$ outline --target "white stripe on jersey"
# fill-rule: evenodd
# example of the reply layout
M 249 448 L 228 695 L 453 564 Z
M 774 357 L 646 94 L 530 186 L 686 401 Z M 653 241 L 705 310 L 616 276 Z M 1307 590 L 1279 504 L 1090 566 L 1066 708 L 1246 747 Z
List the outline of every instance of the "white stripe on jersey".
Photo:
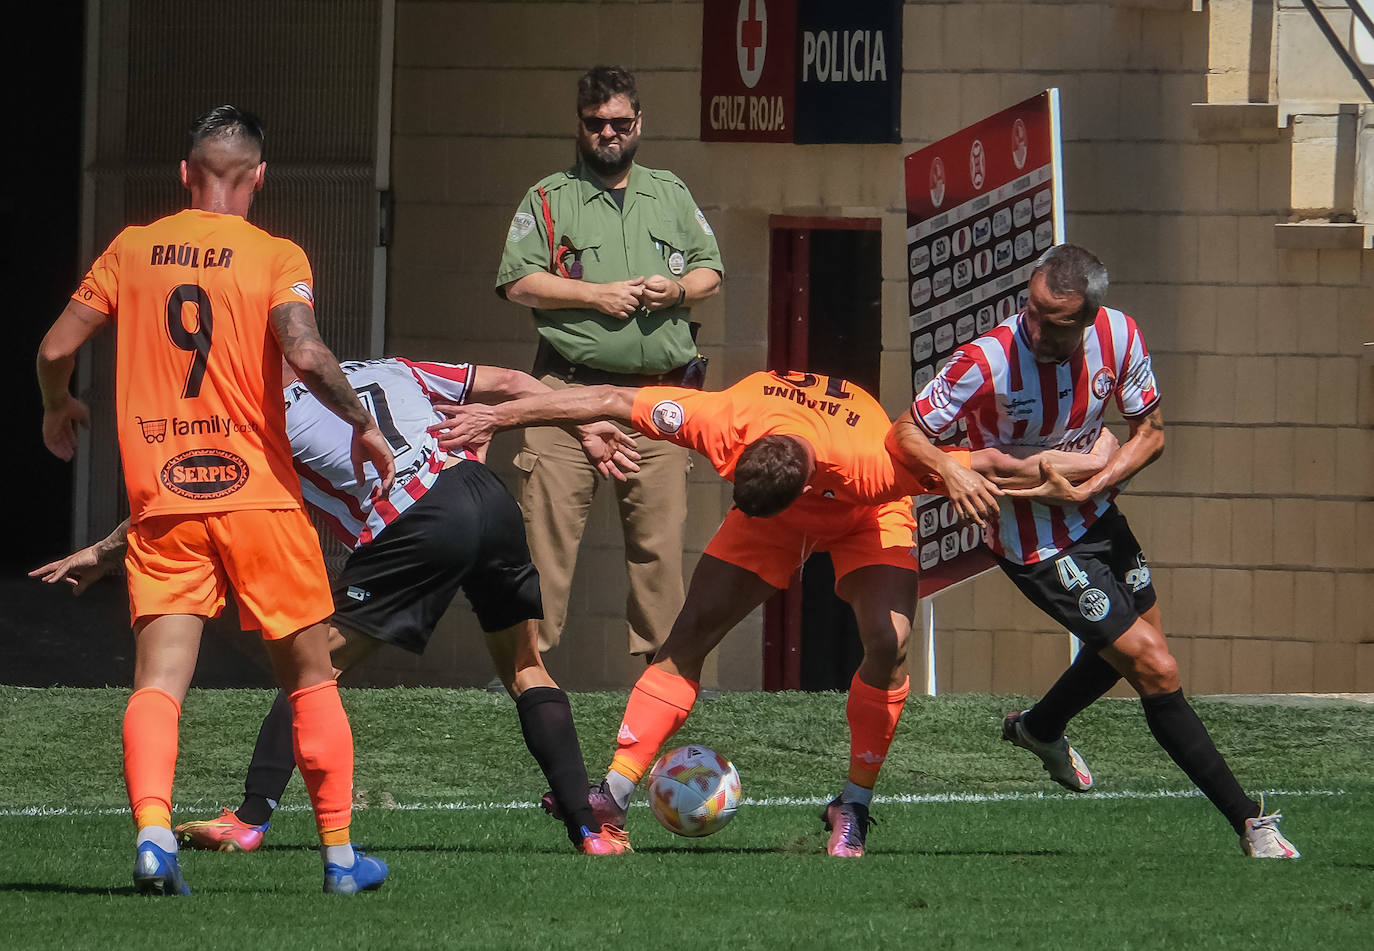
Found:
M 950 433 L 962 415 L 971 449 L 1029 447 L 1088 453 L 1101 432 L 1107 399 L 1114 398 L 1124 417 L 1137 418 L 1151 412 L 1159 398 L 1150 360 L 1136 323 L 1124 313 L 1103 307 L 1084 336 L 1084 347 L 1074 356 L 1060 365 L 1036 362 L 1019 313 L 957 351 L 938 375 L 917 396 L 912 406 L 914 419 L 932 437 Z M 1054 556 L 1083 535 L 1106 510 L 1124 485 L 1104 491 L 1081 505 L 1048 504 L 1021 499 L 1001 498 L 999 518 L 984 539 L 995 552 L 1013 562 L 1032 564 Z
M 285 387 L 287 431 L 305 502 L 321 514 L 339 539 L 351 548 L 367 543 L 432 487 L 448 457 L 427 428 L 441 418 L 432 407 L 431 398 L 462 404 L 468 395 L 475 369 L 469 364 L 417 363 L 398 358 L 340 364 L 351 385 L 373 417 L 395 453 L 396 481 L 388 497 L 372 503 L 368 499 L 377 481 L 374 468 L 367 466 L 363 484 L 355 482 L 351 456 L 352 428 L 322 405 L 300 381 Z M 454 455 L 475 460 L 476 456 L 465 451 Z

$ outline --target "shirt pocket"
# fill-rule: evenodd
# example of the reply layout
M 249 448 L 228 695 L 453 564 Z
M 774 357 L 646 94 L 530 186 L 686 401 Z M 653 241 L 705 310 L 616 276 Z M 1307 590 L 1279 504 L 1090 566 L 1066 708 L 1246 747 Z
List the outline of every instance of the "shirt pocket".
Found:
M 555 248 L 564 270 L 560 270 L 555 266 L 551 267 L 551 272 L 563 275 L 565 270 L 567 276 L 577 279 L 593 279 L 588 271 L 595 272 L 600 264 L 600 252 L 601 240 L 595 232 L 580 231 L 576 229 L 559 229 L 555 222 L 557 237 Z
M 676 278 L 682 276 L 688 269 L 686 254 L 687 241 L 681 229 L 667 226 L 657 225 L 648 229 L 656 251 L 662 262 L 663 272 Z

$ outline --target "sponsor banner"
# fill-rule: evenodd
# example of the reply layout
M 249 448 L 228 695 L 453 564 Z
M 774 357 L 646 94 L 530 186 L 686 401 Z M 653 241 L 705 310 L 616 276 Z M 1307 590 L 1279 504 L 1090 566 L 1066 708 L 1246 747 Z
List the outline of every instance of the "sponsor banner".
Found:
M 905 158 L 911 363 L 913 394 L 925 388 L 957 349 L 1024 308 L 1031 271 L 1039 254 L 1064 238 L 1057 89 L 1051 89 L 974 124 Z M 918 547 L 923 597 L 985 571 L 995 564 L 973 527 L 958 525 L 945 498 L 925 495 L 917 499 Z M 968 445 L 963 421 L 947 442 Z
M 704 141 L 764 142 L 792 142 L 794 133 L 796 0 L 704 0 L 703 8 L 700 138 Z
M 703 0 L 700 137 L 704 141 L 826 143 L 900 142 L 901 37 L 902 7 L 900 0 L 849 0 L 841 5 L 829 0 Z

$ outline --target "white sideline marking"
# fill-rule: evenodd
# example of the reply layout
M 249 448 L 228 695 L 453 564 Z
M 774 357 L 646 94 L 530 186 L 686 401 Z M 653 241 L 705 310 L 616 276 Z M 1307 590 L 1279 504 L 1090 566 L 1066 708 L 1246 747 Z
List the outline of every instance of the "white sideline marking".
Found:
M 879 795 L 874 797 L 874 803 L 880 805 L 997 803 L 1035 801 L 1134 800 L 1152 800 L 1202 798 L 1200 790 L 1132 790 L 1080 793 L 1035 793 L 1019 792 L 997 793 L 942 793 Z M 506 802 L 456 802 L 399 804 L 383 806 L 355 806 L 355 811 L 466 811 L 525 810 L 539 808 L 538 802 L 510 801 Z M 128 807 L 98 809 L 42 806 L 0 808 L 0 818 L 21 817 L 84 817 L 128 814 Z M 830 797 L 770 797 L 759 799 L 745 798 L 741 804 L 752 807 L 820 806 L 830 802 Z M 1339 797 L 1349 794 L 1344 790 L 1268 790 L 1258 790 L 1266 797 Z M 303 804 L 289 804 L 279 807 L 278 811 L 307 812 L 311 807 Z M 195 812 L 198 806 L 175 806 L 177 812 Z M 646 807 L 647 803 L 641 799 L 631 803 L 632 807 Z

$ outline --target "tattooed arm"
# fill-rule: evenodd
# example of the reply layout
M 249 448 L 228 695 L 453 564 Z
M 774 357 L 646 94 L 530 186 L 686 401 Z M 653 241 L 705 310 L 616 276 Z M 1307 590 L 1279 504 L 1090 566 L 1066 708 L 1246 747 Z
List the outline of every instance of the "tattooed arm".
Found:
M 271 324 L 284 357 L 310 391 L 327 408 L 353 427 L 352 453 L 356 480 L 364 481 L 363 464 L 370 461 L 376 469 L 380 483 L 377 492 L 385 496 L 390 490 L 395 478 L 394 457 L 376 422 L 361 403 L 338 364 L 338 360 L 320 337 L 313 310 L 302 302 L 288 302 L 273 308 L 270 313 Z

